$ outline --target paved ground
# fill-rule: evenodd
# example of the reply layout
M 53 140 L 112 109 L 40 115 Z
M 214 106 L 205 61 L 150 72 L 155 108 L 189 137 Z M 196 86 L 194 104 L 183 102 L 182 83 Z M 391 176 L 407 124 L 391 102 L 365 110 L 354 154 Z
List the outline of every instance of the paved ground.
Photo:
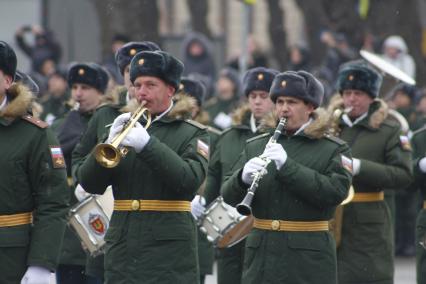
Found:
M 394 284 L 415 284 L 416 282 L 415 269 L 415 259 L 413 258 L 397 258 L 395 264 L 395 280 Z M 216 284 L 216 274 L 212 275 L 211 275 L 206 278 L 206 283 L 204 284 Z M 216 268 L 215 266 L 215 270 L 216 272 Z

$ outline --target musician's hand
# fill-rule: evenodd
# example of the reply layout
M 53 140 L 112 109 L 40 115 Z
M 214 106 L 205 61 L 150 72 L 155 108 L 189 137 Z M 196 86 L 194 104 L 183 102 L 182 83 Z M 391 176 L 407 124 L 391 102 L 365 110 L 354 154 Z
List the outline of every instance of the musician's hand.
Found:
M 250 159 L 245 165 L 242 172 L 242 178 L 241 176 L 242 181 L 246 184 L 250 184 L 252 183 L 254 178 L 254 174 L 261 170 L 266 164 L 266 161 L 258 157 L 253 157 L 255 158 Z
M 50 283 L 51 273 L 49 270 L 43 267 L 37 266 L 29 266 L 21 281 L 21 284 L 48 284 Z
M 115 119 L 110 129 L 109 135 L 107 141 L 106 139 L 106 143 L 111 143 L 112 139 L 118 135 L 122 130 L 125 123 L 130 120 L 131 115 L 130 111 L 129 113 L 126 113 L 122 114 L 115 118 Z
M 150 139 L 150 136 L 144 127 L 138 122 L 136 122 L 135 126 L 131 129 L 122 141 L 121 145 L 126 146 L 133 147 L 137 153 L 141 152 Z
M 426 157 L 422 157 L 424 158 L 420 159 L 418 165 L 419 163 L 419 167 L 421 171 L 421 172 L 426 173 Z
M 361 163 L 361 161 L 360 160 L 356 158 L 352 158 L 353 176 L 358 175 L 360 171 Z
M 276 166 L 277 170 L 280 170 L 281 168 L 285 163 L 287 159 L 287 154 L 281 144 L 275 143 L 268 143 L 266 146 L 265 150 L 261 157 L 267 158 L 274 161 Z
M 199 195 L 196 195 L 192 201 L 191 204 L 191 212 L 195 219 L 199 219 L 201 217 L 205 210 L 205 206 L 206 202 L 205 198 Z

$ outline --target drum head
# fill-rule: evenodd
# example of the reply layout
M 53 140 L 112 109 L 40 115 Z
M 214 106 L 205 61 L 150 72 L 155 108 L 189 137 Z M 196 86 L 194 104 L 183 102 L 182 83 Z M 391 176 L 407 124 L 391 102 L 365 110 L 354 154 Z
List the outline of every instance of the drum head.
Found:
M 252 215 L 250 215 L 245 218 L 239 222 L 224 234 L 222 238 L 217 242 L 216 246 L 219 248 L 228 248 L 236 244 L 246 238 L 246 237 L 251 230 L 253 226 L 254 219 Z

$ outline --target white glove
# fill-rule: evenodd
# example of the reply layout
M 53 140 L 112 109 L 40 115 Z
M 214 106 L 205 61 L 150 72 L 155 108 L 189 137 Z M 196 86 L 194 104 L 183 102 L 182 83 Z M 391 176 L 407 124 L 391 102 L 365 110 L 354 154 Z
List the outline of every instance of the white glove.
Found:
M 426 173 L 426 157 L 425 157 L 421 159 L 420 159 L 419 163 L 419 167 L 422 172 L 425 173 Z
M 126 113 L 122 114 L 115 118 L 115 119 L 110 129 L 109 135 L 107 140 L 106 143 L 111 143 L 112 139 L 116 137 L 122 130 L 125 123 L 130 120 L 131 115 L 130 111 L 129 113 Z
M 85 199 L 89 196 L 90 196 L 90 193 L 87 193 L 80 184 L 78 184 L 75 189 L 74 193 L 78 201 L 81 201 Z
M 268 143 L 266 146 L 265 150 L 261 156 L 262 157 L 267 158 L 274 161 L 276 165 L 277 170 L 280 170 L 281 168 L 285 163 L 287 159 L 287 154 L 281 144 L 275 143 Z
M 136 122 L 135 126 L 130 130 L 123 140 L 122 139 L 121 145 L 131 147 L 133 147 L 137 153 L 141 152 L 147 143 L 149 142 L 150 136 L 144 127 L 138 122 Z
M 353 168 L 353 176 L 358 175 L 360 171 L 361 163 L 361 161 L 360 160 L 356 158 L 352 158 Z
M 222 129 L 224 129 L 230 127 L 232 123 L 232 117 L 222 112 L 221 112 L 214 118 L 213 122 Z
M 258 157 L 253 157 L 255 158 L 250 159 L 245 165 L 242 172 L 242 181 L 246 184 L 250 184 L 252 183 L 254 178 L 254 174 L 261 170 L 266 164 L 267 162 Z
M 192 201 L 191 204 L 191 212 L 195 219 L 197 219 L 201 217 L 205 210 L 205 206 L 206 202 L 205 198 L 199 195 L 196 195 Z
M 51 273 L 48 269 L 38 266 L 29 266 L 21 281 L 21 284 L 48 284 L 50 283 Z

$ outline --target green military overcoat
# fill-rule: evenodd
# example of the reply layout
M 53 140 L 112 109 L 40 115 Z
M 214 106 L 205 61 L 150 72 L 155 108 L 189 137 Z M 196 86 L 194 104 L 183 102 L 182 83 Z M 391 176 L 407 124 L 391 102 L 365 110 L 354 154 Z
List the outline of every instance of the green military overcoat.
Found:
M 361 160 L 360 173 L 353 178 L 353 185 L 355 193 L 364 192 L 379 192 L 385 189 L 393 189 L 404 188 L 412 181 L 411 160 L 411 153 L 408 141 L 400 132 L 400 128 L 398 124 L 387 117 L 387 106 L 383 101 L 375 100 L 370 106 L 367 117 L 352 127 L 348 127 L 342 120 L 339 121 L 340 133 L 340 138 L 348 143 L 351 148 L 353 157 Z M 343 215 L 341 243 L 337 251 L 339 283 L 393 283 L 394 255 L 393 227 L 389 209 L 385 201 L 376 201 L 372 202 L 352 202 L 345 206 Z M 342 107 L 342 99 L 335 101 L 333 108 Z
M 222 133 L 212 154 L 209 164 L 205 193 L 206 203 L 209 204 L 215 200 L 220 194 L 220 188 L 223 182 L 225 174 L 231 170 L 244 148 L 246 140 L 258 135 L 258 131 L 254 132 L 251 130 L 250 123 L 251 112 L 247 104 L 236 110 L 233 116 L 233 125 Z M 218 284 L 235 283 L 240 283 L 242 274 L 245 242 L 243 241 L 230 248 L 222 249 L 218 249 Z
M 19 283 L 28 266 L 40 266 L 54 271 L 57 265 L 62 239 L 66 224 L 66 216 L 68 205 L 68 190 L 66 180 L 65 162 L 59 148 L 59 144 L 47 124 L 34 118 L 27 113 L 33 98 L 31 92 L 19 85 L 14 85 L 9 90 L 7 96 L 8 104 L 4 110 L 0 112 L 0 166 L 2 170 L 0 176 L 0 216 L 30 212 L 33 212 L 33 224 L 4 227 L 0 227 L 0 283 Z
M 77 179 L 88 192 L 102 194 L 108 185 L 112 185 L 115 200 L 131 200 L 135 199 L 152 200 L 180 200 L 191 201 L 206 176 L 207 158 L 203 144 L 210 142 L 207 131 L 190 121 L 167 115 L 150 125 L 148 132 L 151 137 L 148 143 L 140 153 L 136 153 L 131 149 L 117 167 L 110 169 L 104 168 L 97 163 L 92 153 L 80 161 L 75 160 L 74 168 Z M 105 257 L 105 283 L 199 283 L 199 272 L 197 254 L 197 239 L 195 222 L 190 212 L 127 211 L 114 211 L 106 237 L 107 246 Z M 90 122 L 87 132 L 78 148 L 86 144 L 85 140 L 96 140 L 95 133 L 100 131 L 93 126 L 105 127 L 106 123 L 96 121 L 116 115 L 111 108 L 105 108 L 98 111 Z M 107 114 L 101 115 L 103 109 Z M 88 149 L 80 149 L 82 153 Z
M 343 162 L 351 158 L 350 150 L 346 144 L 337 138 L 325 137 L 324 134 L 327 129 L 326 119 L 317 118 L 299 134 L 293 136 L 281 135 L 277 141 L 287 151 L 288 159 L 278 172 L 273 161 L 267 168 L 268 172 L 260 182 L 252 203 L 252 213 L 255 218 L 292 221 L 327 221 L 332 218 L 336 207 L 346 197 L 351 181 L 351 174 Z M 249 234 L 246 240 L 246 245 L 242 283 L 337 283 L 337 276 L 335 242 L 329 231 L 299 232 L 273 231 L 254 228 Z M 273 132 L 270 132 L 248 140 L 243 153 L 234 167 L 233 172 L 225 181 L 221 190 L 226 202 L 234 206 L 243 199 L 249 186 L 243 183 L 241 179 L 241 173 L 245 163 L 252 158 L 261 155 Z
M 417 284 L 426 284 L 426 211 L 423 204 L 423 209 L 421 209 L 417 216 L 416 225 L 416 264 Z M 415 180 L 415 187 L 421 191 L 422 200 L 425 201 L 426 199 L 426 174 L 420 170 L 418 163 L 420 159 L 424 158 L 426 154 L 426 127 L 423 127 L 418 130 L 414 132 L 411 140 L 413 149 L 413 165 Z

